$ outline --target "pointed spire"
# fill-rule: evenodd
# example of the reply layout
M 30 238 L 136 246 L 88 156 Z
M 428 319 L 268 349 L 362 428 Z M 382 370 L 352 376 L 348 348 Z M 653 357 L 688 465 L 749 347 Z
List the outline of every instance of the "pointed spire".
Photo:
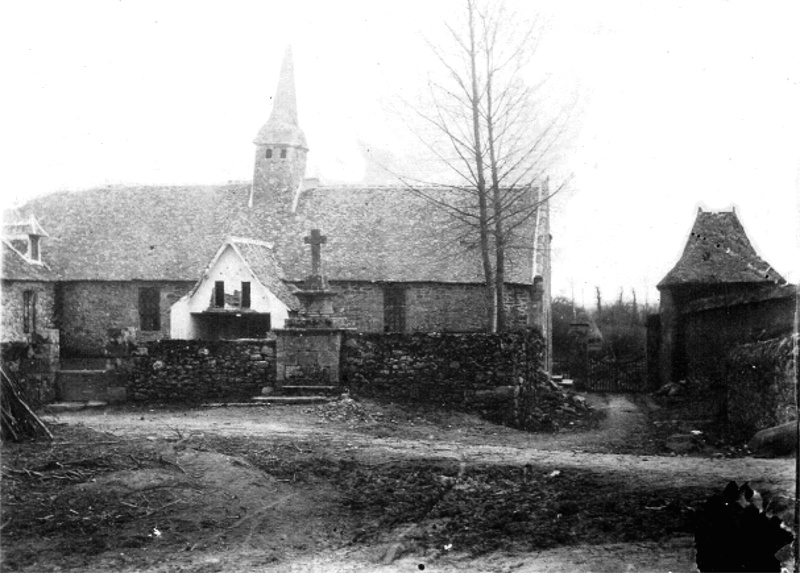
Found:
M 296 96 L 292 50 L 290 44 L 286 48 L 277 86 L 273 108 L 269 121 L 278 121 L 298 126 Z
M 254 141 L 255 144 L 260 145 L 280 144 L 308 148 L 303 131 L 299 128 L 293 61 L 291 46 L 287 46 L 284 57 L 276 90 L 271 114 L 266 124 L 262 127 Z

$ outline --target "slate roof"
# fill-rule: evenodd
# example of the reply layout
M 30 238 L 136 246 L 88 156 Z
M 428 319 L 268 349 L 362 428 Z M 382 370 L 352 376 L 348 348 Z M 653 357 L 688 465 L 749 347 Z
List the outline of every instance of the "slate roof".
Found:
M 242 258 L 249 266 L 259 281 L 281 300 L 290 310 L 299 310 L 302 306 L 285 282 L 285 274 L 275 258 L 272 247 L 262 242 L 239 238 L 233 238 L 228 242 L 238 251 Z
M 785 281 L 769 264 L 759 257 L 749 240 L 735 212 L 707 212 L 699 211 L 681 258 L 673 268 L 657 286 L 661 288 L 689 284 L 748 283 L 777 283 Z
M 59 280 L 132 280 L 195 281 L 228 236 L 238 236 L 273 242 L 275 256 L 288 281 L 299 282 L 310 272 L 310 250 L 302 239 L 315 227 L 329 238 L 322 248 L 323 269 L 330 280 L 465 283 L 483 283 L 479 248 L 465 236 L 455 219 L 410 190 L 399 188 L 323 187 L 302 192 L 296 213 L 279 215 L 263 207 L 247 208 L 250 183 L 215 186 L 152 187 L 110 187 L 74 192 L 61 191 L 34 199 L 19 210 L 16 216 L 35 215 L 50 235 L 42 252 Z M 519 231 L 508 253 L 508 283 L 532 284 L 534 216 Z
M 5 280 L 32 281 L 53 281 L 57 279 L 54 274 L 47 265 L 33 263 L 26 258 L 25 255 L 16 250 L 10 243 L 3 239 L 2 241 L 2 268 L 0 272 L 0 276 Z

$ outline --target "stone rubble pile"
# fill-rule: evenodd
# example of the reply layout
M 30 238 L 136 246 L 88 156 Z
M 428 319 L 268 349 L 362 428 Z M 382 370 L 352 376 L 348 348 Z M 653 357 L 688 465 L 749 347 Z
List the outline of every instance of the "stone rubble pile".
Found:
M 523 429 L 530 431 L 555 431 L 568 428 L 575 425 L 590 415 L 592 410 L 584 398 L 564 388 L 551 380 L 545 372 L 540 372 L 533 381 L 521 386 L 520 399 L 526 403 L 520 411 L 526 413 L 520 424 Z
M 323 404 L 318 405 L 305 409 L 305 413 L 315 414 L 323 420 L 328 422 L 353 423 L 374 423 L 383 418 L 383 414 L 379 412 L 371 413 L 362 404 L 345 394 L 341 399 Z

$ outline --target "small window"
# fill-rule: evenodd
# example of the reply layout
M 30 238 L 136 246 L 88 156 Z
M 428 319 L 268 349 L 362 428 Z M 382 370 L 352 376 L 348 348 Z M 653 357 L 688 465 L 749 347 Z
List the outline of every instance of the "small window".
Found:
M 36 314 L 37 292 L 32 290 L 27 290 L 23 292 L 23 333 L 36 333 Z
M 270 157 L 271 159 L 273 155 L 273 151 L 271 148 L 267 148 L 265 153 L 265 157 L 269 159 Z
M 143 331 L 160 331 L 161 327 L 160 318 L 160 289 L 156 287 L 139 288 L 139 307 L 140 329 Z
M 283 159 L 285 159 L 287 156 L 287 151 L 284 147 L 283 149 L 281 149 L 280 157 Z
M 243 308 L 250 308 L 251 304 L 251 283 L 243 281 L 241 287 L 242 287 L 241 294 L 241 301 L 240 306 Z
M 220 308 L 224 308 L 225 304 L 224 281 L 215 281 L 214 298 L 214 307 Z
M 406 289 L 404 285 L 393 284 L 387 285 L 384 289 L 384 332 L 404 332 L 406 327 Z

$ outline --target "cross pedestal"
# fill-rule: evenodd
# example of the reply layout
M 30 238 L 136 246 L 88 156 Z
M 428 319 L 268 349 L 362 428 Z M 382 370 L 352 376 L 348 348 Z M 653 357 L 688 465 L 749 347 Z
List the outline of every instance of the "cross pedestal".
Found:
M 337 295 L 336 291 L 331 290 L 326 277 L 322 272 L 321 251 L 321 246 L 327 242 L 327 237 L 321 234 L 319 229 L 313 229 L 308 236 L 304 237 L 304 243 L 311 245 L 311 273 L 304 281 L 301 289 L 294 293 L 301 302 L 303 306 L 297 317 L 287 319 L 287 328 L 310 328 L 314 329 L 327 328 L 340 328 L 345 326 L 346 322 L 343 317 L 334 316 L 333 300 Z

